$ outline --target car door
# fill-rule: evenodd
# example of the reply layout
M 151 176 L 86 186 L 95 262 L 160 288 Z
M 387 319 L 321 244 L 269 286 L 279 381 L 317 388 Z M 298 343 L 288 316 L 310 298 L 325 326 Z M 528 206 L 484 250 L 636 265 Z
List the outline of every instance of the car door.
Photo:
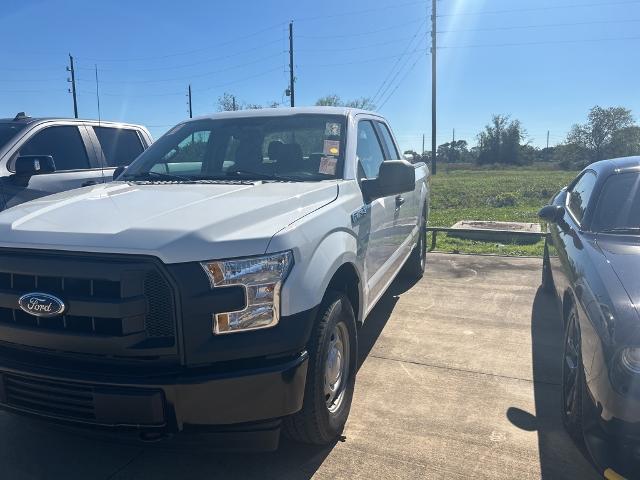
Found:
M 368 243 L 364 257 L 364 266 L 370 298 L 376 298 L 388 282 L 391 274 L 389 270 L 389 261 L 397 249 L 392 239 L 395 214 L 395 197 L 383 197 L 372 200 L 369 205 L 370 228 Z M 356 157 L 358 176 L 359 180 L 365 178 L 370 179 L 377 178 L 380 166 L 385 158 L 381 140 L 375 128 L 373 119 L 363 118 L 358 121 Z
M 111 125 L 105 125 L 91 124 L 86 127 L 94 145 L 98 159 L 104 165 L 105 171 L 105 180 L 110 182 L 115 169 L 120 166 L 127 166 L 141 154 L 148 146 L 146 139 L 142 137 L 141 132 L 133 128 L 123 127 Z
M 393 226 L 390 241 L 400 253 L 402 256 L 406 256 L 411 248 L 413 235 L 416 233 L 418 222 L 418 208 L 416 196 L 412 190 L 395 196 L 392 203 L 394 208 Z M 394 141 L 389 128 L 386 123 L 377 120 L 375 124 L 384 148 L 386 160 L 401 160 L 399 151 Z
M 93 149 L 84 126 L 76 124 L 63 124 L 43 127 L 37 129 L 18 143 L 10 154 L 7 166 L 10 172 L 14 171 L 15 160 L 21 155 L 49 155 L 53 158 L 56 168 L 55 173 L 36 175 L 27 178 L 17 177 L 13 175 L 3 179 L 3 190 L 7 208 L 37 198 L 51 194 L 101 182 L 103 173 L 97 164 Z

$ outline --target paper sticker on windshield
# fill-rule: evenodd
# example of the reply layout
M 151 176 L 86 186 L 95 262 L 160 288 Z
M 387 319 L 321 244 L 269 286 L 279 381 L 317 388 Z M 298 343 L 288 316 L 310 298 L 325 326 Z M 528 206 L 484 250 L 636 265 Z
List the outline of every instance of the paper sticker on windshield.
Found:
M 339 154 L 340 141 L 325 140 L 324 143 L 323 153 L 326 155 L 330 155 L 335 156 Z
M 335 175 L 337 163 L 337 159 L 333 157 L 321 157 L 319 168 L 319 173 L 324 174 L 331 175 Z
M 325 132 L 325 136 L 340 136 L 341 127 L 340 123 L 328 122 L 326 123 Z

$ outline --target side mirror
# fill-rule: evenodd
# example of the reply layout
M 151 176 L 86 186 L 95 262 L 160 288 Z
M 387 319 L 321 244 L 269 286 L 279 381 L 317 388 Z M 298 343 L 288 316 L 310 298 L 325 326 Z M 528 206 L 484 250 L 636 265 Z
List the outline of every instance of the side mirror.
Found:
M 363 192 L 368 199 L 372 200 L 377 198 L 401 194 L 415 189 L 415 168 L 412 164 L 405 160 L 389 160 L 381 163 L 377 179 L 366 179 L 362 181 L 362 186 Z
M 549 223 L 557 223 L 564 218 L 565 212 L 565 207 L 558 205 L 547 205 L 541 209 L 538 213 L 539 218 Z
M 55 163 L 52 156 L 48 155 L 27 155 L 23 156 L 19 156 L 16 160 L 15 165 L 15 176 L 29 177 L 34 175 L 54 173 L 56 170 Z
M 119 166 L 114 170 L 112 178 L 114 181 L 118 179 L 118 177 L 124 173 L 127 168 L 126 166 Z

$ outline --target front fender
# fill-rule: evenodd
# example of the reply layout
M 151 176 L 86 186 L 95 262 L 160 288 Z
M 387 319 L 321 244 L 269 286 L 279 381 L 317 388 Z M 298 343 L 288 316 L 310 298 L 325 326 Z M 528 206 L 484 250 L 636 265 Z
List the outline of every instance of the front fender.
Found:
M 289 315 L 310 309 L 320 304 L 330 282 L 333 276 L 343 264 L 352 264 L 360 280 L 358 284 L 360 304 L 358 308 L 359 313 L 363 311 L 363 296 L 362 287 L 363 271 L 357 256 L 357 239 L 351 231 L 343 230 L 337 230 L 329 233 L 318 243 L 312 246 L 301 244 L 292 248 L 294 255 L 294 267 L 283 286 L 281 296 L 281 309 L 283 315 Z

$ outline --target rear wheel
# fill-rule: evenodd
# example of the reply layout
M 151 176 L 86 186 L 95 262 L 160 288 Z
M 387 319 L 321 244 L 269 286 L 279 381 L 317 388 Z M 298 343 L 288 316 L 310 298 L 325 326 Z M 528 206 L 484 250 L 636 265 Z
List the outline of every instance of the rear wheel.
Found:
M 334 440 L 341 434 L 349 414 L 354 389 L 357 363 L 357 338 L 354 312 L 348 298 L 342 293 L 329 290 L 326 294 L 321 305 L 309 345 L 309 362 L 302 410 L 284 420 L 284 433 L 295 441 L 320 445 L 329 443 Z
M 419 280 L 424 274 L 426 266 L 426 206 L 425 206 L 422 213 L 419 227 L 418 240 L 404 266 L 401 274 L 406 278 L 413 280 Z
M 568 432 L 577 440 L 582 440 L 583 427 L 582 423 L 583 403 L 583 396 L 585 385 L 585 378 L 582 360 L 581 343 L 581 336 L 576 307 L 572 305 L 567 318 L 564 340 L 564 345 L 562 369 L 561 412 L 563 422 Z

